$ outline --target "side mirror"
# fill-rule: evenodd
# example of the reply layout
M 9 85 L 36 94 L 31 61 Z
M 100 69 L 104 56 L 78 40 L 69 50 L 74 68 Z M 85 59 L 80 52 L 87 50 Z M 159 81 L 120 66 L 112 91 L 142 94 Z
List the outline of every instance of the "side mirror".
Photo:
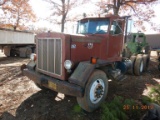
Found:
M 111 31 L 115 31 L 116 26 L 115 25 L 111 25 Z
M 113 34 L 115 33 L 116 27 L 115 25 L 111 25 L 110 33 Z

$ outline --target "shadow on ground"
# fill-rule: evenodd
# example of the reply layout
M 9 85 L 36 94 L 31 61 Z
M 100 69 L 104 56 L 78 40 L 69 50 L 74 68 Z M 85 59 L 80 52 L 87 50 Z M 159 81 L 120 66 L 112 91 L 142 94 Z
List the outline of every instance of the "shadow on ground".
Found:
M 77 113 L 74 109 L 75 106 L 78 106 L 75 97 L 67 96 L 61 97 L 64 95 L 62 94 L 61 94 L 62 96 L 58 97 L 57 93 L 50 91 L 44 91 L 42 90 L 34 94 L 28 98 L 17 108 L 15 116 L 14 116 L 7 112 L 4 112 L 1 117 L 1 120 L 63 120 L 61 119 L 70 120 L 91 120 L 89 119 L 95 120 L 99 119 L 100 115 L 100 113 L 98 116 L 97 112 L 100 112 L 100 109 L 92 113 L 86 113 L 86 112 L 82 110 Z
M 57 93 L 49 91 L 45 91 L 41 90 L 33 94 L 22 102 L 19 106 L 20 107 L 16 108 L 15 116 L 11 115 L 8 111 L 2 113 L 1 117 L 0 118 L 2 120 L 64 120 L 96 120 L 100 119 L 102 114 L 102 110 L 101 108 L 97 110 L 92 113 L 87 113 L 82 110 L 78 112 L 76 112 L 74 108 L 77 106 L 77 102 L 75 97 L 68 96 L 64 96 L 61 94 L 58 98 Z M 150 66 L 147 72 L 143 73 L 142 76 L 137 76 L 127 75 L 127 79 L 123 81 L 117 83 L 113 82 L 109 82 L 109 86 L 108 95 L 105 102 L 112 101 L 113 99 L 116 95 L 121 96 L 125 98 L 130 98 L 140 102 L 142 98 L 142 95 L 147 86 L 159 84 L 160 81 L 156 81 L 155 78 L 159 80 L 160 80 L 160 73 L 157 69 L 157 65 L 158 64 L 153 61 L 151 61 Z

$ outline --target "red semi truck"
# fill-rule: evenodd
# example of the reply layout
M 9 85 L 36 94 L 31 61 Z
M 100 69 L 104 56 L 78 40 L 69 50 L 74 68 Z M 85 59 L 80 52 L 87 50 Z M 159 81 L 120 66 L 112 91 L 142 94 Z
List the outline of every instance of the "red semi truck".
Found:
M 23 69 L 23 73 L 32 80 L 41 88 L 48 88 L 54 91 L 77 97 L 77 101 L 80 106 L 86 111 L 91 112 L 99 107 L 101 103 L 105 100 L 108 90 L 108 79 L 117 80 L 123 79 L 123 75 L 128 69 L 131 73 L 134 71 L 133 68 L 137 70 L 135 74 L 140 75 L 143 71 L 144 62 L 141 55 L 139 55 L 135 58 L 130 60 L 122 56 L 122 53 L 125 39 L 126 23 L 126 17 L 122 17 L 111 15 L 109 15 L 104 17 L 84 18 L 78 21 L 77 34 L 75 35 L 65 34 L 63 33 L 49 32 L 38 34 L 36 38 L 36 54 L 31 54 L 31 61 L 27 64 L 25 69 Z M 137 64 L 133 66 L 133 62 Z

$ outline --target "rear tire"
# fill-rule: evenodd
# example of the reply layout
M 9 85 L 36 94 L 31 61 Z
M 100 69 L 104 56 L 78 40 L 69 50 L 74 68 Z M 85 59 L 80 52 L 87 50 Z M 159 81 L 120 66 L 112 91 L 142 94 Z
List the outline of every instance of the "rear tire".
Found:
M 108 80 L 105 73 L 103 71 L 99 70 L 95 70 L 91 75 L 87 83 L 85 88 L 85 92 L 83 97 L 77 97 L 77 101 L 81 108 L 82 107 L 85 111 L 90 112 L 91 112 L 98 108 L 100 105 L 105 99 L 107 95 L 108 89 Z
M 132 65 L 131 69 L 128 70 L 128 73 L 133 75 L 134 73 L 134 66 L 136 58 L 136 56 L 131 56 L 130 59 L 132 61 Z
M 147 71 L 149 65 L 150 59 L 150 58 L 148 54 L 144 54 L 143 57 L 144 68 L 143 71 Z
M 25 48 L 27 49 L 26 52 L 26 57 L 29 58 L 30 58 L 31 52 L 32 54 L 32 49 L 29 47 Z
M 15 57 L 16 55 L 16 54 L 15 50 L 11 49 L 10 52 L 10 57 Z
M 137 55 L 136 60 L 134 66 L 134 74 L 138 76 L 142 74 L 144 66 L 143 59 L 144 58 L 140 55 Z

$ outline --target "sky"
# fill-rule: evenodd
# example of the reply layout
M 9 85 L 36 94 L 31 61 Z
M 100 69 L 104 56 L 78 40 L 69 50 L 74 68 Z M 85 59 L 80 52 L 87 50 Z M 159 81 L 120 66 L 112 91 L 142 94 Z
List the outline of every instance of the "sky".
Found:
M 42 19 L 46 19 L 50 14 L 49 6 L 48 3 L 47 3 L 42 0 L 30 0 L 30 3 L 32 7 L 35 14 L 36 14 L 37 18 L 39 18 L 41 19 L 37 21 L 35 25 L 37 27 L 42 27 L 47 26 L 48 27 L 51 25 L 49 23 L 44 20 L 40 20 Z
M 49 4 L 42 0 L 30 0 L 30 3 L 34 11 L 37 16 L 37 18 L 42 18 L 42 19 L 37 22 L 36 22 L 35 26 L 38 27 L 44 27 L 44 26 L 50 29 L 56 28 L 55 27 L 55 25 L 51 24 L 48 22 L 44 20 L 41 20 L 44 19 L 45 19 L 49 17 L 51 13 L 50 11 L 50 7 Z M 94 8 L 95 10 L 95 6 L 92 4 L 91 3 L 93 3 L 99 0 L 89 0 L 91 1 L 90 3 L 80 7 L 78 7 L 75 9 L 73 10 L 75 11 L 70 11 L 69 15 L 77 13 L 82 14 L 86 12 L 87 10 L 87 12 L 91 12 Z M 56 31 L 60 31 L 60 27 L 59 29 L 55 30 Z M 69 26 L 71 25 L 68 22 Z M 72 32 L 71 30 L 70 32 Z M 57 26 L 56 27 L 57 29 Z
M 48 18 L 51 13 L 50 14 L 50 9 L 49 4 L 45 2 L 42 0 L 30 0 L 30 3 L 34 11 L 38 18 L 42 18 L 37 21 L 39 22 L 36 22 L 35 26 L 38 27 L 46 27 L 50 29 L 53 29 L 58 27 L 44 20 L 41 19 L 45 19 Z M 91 4 L 97 1 L 99 0 L 91 0 L 91 2 L 89 4 L 79 7 L 76 9 L 73 10 L 75 11 L 71 11 L 70 14 L 74 13 L 79 14 L 77 13 L 82 14 L 87 11 L 88 12 L 92 12 L 93 9 L 95 9 L 95 5 Z M 159 23 L 160 19 L 160 15 L 159 11 L 160 5 L 160 1 L 159 4 L 154 7 L 156 16 L 157 16 L 156 18 L 152 19 L 155 23 Z M 59 29 L 53 30 L 56 31 L 60 31 L 60 26 Z M 152 31 L 151 32 L 148 28 L 148 32 L 151 33 Z M 147 27 L 147 24 L 146 25 Z

